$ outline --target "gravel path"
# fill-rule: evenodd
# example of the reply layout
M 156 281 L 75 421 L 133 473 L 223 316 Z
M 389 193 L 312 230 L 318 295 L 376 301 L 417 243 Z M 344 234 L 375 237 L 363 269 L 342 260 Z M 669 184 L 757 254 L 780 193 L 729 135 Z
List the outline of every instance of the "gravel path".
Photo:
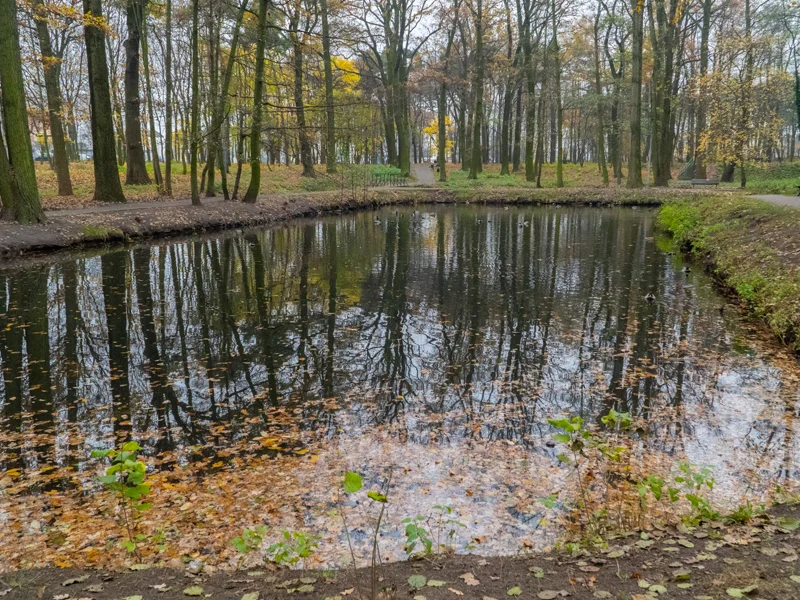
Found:
M 759 199 L 779 205 L 788 206 L 796 208 L 800 208 L 800 196 L 777 195 L 771 194 L 764 195 L 754 195 L 750 197 Z
M 418 184 L 423 185 L 435 185 L 436 183 L 435 170 L 431 168 L 430 163 L 419 163 L 413 165 L 412 170 L 414 176 L 417 180 Z

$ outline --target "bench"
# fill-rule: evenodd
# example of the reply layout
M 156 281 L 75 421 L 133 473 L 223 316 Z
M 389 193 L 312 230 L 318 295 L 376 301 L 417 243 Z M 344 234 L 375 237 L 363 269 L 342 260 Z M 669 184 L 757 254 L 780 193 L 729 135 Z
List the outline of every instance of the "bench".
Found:
M 719 186 L 719 180 L 711 179 L 692 179 L 691 182 L 692 186 L 700 185 L 703 186 Z
M 800 185 L 796 185 L 798 186 L 794 186 L 798 189 L 798 194 L 797 194 L 800 198 Z

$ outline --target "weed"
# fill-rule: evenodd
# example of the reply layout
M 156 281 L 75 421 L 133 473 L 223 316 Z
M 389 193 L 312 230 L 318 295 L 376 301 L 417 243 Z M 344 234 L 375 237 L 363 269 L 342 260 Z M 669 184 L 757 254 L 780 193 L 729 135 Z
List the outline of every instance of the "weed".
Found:
M 94 450 L 91 455 L 94 458 L 101 458 L 108 459 L 111 464 L 106 470 L 105 475 L 97 479 L 108 489 L 113 491 L 117 497 L 120 513 L 120 517 L 128 538 L 120 544 L 124 549 L 140 558 L 139 546 L 148 539 L 146 535 L 137 532 L 140 514 L 150 509 L 152 505 L 141 500 L 149 494 L 151 488 L 146 479 L 147 465 L 137 457 L 142 448 L 137 442 L 128 442 L 120 449 Z
M 292 566 L 300 561 L 310 557 L 318 546 L 319 536 L 309 535 L 303 532 L 296 532 L 284 531 L 282 540 L 273 544 L 267 548 L 267 552 L 272 562 Z

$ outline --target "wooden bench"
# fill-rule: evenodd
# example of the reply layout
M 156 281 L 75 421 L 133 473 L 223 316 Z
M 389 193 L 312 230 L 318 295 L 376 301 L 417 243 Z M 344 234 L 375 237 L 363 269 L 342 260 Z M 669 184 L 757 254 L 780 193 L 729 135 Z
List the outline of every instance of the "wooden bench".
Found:
M 719 180 L 711 179 L 692 179 L 691 182 L 692 186 L 700 185 L 703 186 L 719 186 Z

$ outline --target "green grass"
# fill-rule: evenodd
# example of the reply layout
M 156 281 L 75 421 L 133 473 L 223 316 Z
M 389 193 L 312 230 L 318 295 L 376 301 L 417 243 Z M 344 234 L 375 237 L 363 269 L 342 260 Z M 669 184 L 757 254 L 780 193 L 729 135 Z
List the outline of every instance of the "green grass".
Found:
M 752 313 L 764 320 L 777 336 L 800 351 L 800 226 L 800 211 L 741 196 L 722 195 L 690 200 L 670 200 L 660 209 L 659 226 L 672 235 L 681 247 L 708 263 L 717 277 L 741 298 Z

